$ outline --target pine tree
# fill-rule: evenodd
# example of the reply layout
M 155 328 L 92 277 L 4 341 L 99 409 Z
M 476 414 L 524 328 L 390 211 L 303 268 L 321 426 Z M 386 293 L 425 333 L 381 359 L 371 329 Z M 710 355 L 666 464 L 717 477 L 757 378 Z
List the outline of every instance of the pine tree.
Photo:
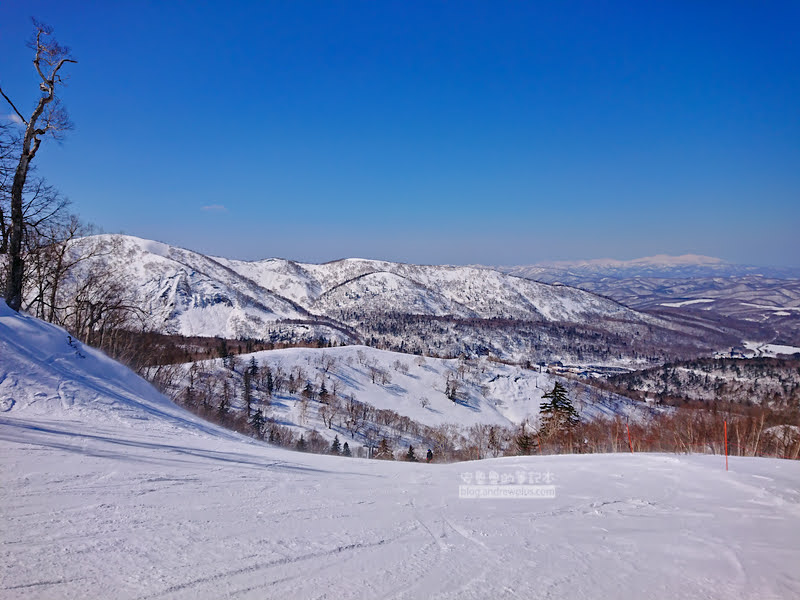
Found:
M 251 384 L 252 376 L 251 372 L 248 368 L 243 375 L 243 401 L 245 408 L 245 414 L 248 419 L 250 416 L 252 400 L 252 391 Z
M 537 449 L 537 444 L 535 436 L 526 430 L 525 423 L 523 422 L 518 433 L 514 437 L 514 443 L 518 455 L 526 456 L 535 453 Z
M 446 392 L 445 390 L 446 395 L 451 401 L 455 403 L 458 397 L 457 394 L 457 386 L 454 380 L 448 380 L 446 387 Z
M 270 398 L 273 394 L 274 388 L 274 380 L 271 371 L 267 367 L 266 384 L 266 390 Z
M 386 438 L 383 438 L 379 444 L 378 448 L 375 454 L 374 453 L 374 458 L 378 459 L 389 460 L 394 460 L 391 448 Z
M 405 457 L 407 461 L 412 462 L 417 462 L 417 458 L 416 458 L 413 445 L 409 445 L 408 451 Z
M 231 395 L 230 392 L 230 387 L 227 378 L 223 383 L 223 388 L 222 393 L 220 397 L 219 402 L 217 409 L 217 414 L 220 419 L 224 419 L 226 416 L 230 406 Z
M 305 440 L 303 435 L 301 435 L 296 444 L 296 450 L 301 451 L 305 451 L 307 447 Z
M 556 382 L 552 391 L 544 394 L 542 399 L 548 399 L 550 402 L 543 402 L 540 406 L 540 413 L 542 421 L 541 430 L 547 435 L 549 435 L 567 432 L 579 423 L 580 419 L 578 414 L 568 397 L 566 389 L 560 382 Z
M 261 410 L 256 410 L 251 419 L 250 423 L 256 433 L 259 437 L 263 437 L 263 429 L 265 421 Z
M 342 455 L 347 457 L 351 457 L 352 455 L 348 442 L 345 442 L 342 449 Z
M 330 453 L 331 454 L 337 455 L 341 454 L 341 448 L 339 440 L 337 435 L 334 439 L 331 446 Z
M 229 355 L 229 351 L 226 340 L 222 339 L 219 344 L 217 349 L 218 355 L 222 360 L 223 358 L 223 363 L 226 364 L 225 361 Z

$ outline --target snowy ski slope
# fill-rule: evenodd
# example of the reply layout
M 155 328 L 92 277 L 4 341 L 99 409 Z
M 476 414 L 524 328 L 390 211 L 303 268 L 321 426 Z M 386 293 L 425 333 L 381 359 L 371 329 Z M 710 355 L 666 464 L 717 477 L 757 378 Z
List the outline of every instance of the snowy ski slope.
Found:
M 174 406 L 134 374 L 100 354 L 70 341 L 63 330 L 10 312 L 0 302 L 0 598 L 188 598 L 622 598 L 800 598 L 800 462 L 734 458 L 727 473 L 719 456 L 595 455 L 507 458 L 446 465 L 396 463 L 300 454 L 272 448 L 210 426 Z M 459 499 L 459 485 L 495 477 L 502 481 L 549 482 L 556 487 L 553 499 Z

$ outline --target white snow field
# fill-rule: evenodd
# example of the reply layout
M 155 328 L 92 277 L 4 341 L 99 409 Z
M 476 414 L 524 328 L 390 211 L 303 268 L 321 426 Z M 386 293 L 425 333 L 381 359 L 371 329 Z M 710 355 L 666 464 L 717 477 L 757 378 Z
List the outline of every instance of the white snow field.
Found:
M 720 456 L 625 454 L 507 458 L 446 465 L 385 462 L 301 454 L 272 448 L 211 426 L 176 407 L 131 372 L 98 353 L 69 341 L 63 330 L 11 312 L 0 302 L 0 559 L 0 598 L 331 598 L 592 598 L 756 598 L 800 598 L 800 462 L 732 457 L 728 473 Z M 482 490 L 535 490 L 534 485 L 553 484 L 555 498 L 459 498 L 459 488 L 468 483 Z
M 328 391 L 335 390 L 339 398 L 352 396 L 359 401 L 383 410 L 391 410 L 418 423 L 431 427 L 446 425 L 467 433 L 466 429 L 477 424 L 517 426 L 524 421 L 537 425 L 543 394 L 551 390 L 557 381 L 566 386 L 582 420 L 617 417 L 638 421 L 650 419 L 654 413 L 668 410 L 611 393 L 603 393 L 582 383 L 518 366 L 488 360 L 484 357 L 467 361 L 416 356 L 364 346 L 344 346 L 331 348 L 287 348 L 238 355 L 239 370 L 234 372 L 224 366 L 222 359 L 212 359 L 183 364 L 183 374 L 170 391 L 175 398 L 189 386 L 189 371 L 214 374 L 217 381 L 229 381 L 235 390 L 242 389 L 242 373 L 252 360 L 261 368 L 268 367 L 276 374 L 279 369 L 287 376 L 292 373 L 298 381 L 319 384 L 324 381 Z M 331 442 L 337 435 L 354 449 L 367 443 L 368 432 L 376 442 L 385 437 L 396 451 L 420 442 L 420 438 L 387 426 L 363 428 L 353 436 L 347 427 L 345 410 L 333 420 L 332 428 L 327 427 L 319 413 L 320 403 L 312 402 L 309 410 L 303 412 L 301 394 L 283 391 L 270 398 L 270 404 L 261 408 L 266 415 L 284 426 L 292 428 L 298 436 L 313 430 Z M 447 397 L 445 390 L 450 378 L 459 385 L 459 402 L 454 402 Z M 236 410 L 245 411 L 242 395 L 238 392 L 230 405 Z M 371 376 L 372 369 L 388 378 L 386 383 Z M 254 395 L 254 407 L 265 396 L 259 392 Z
M 800 353 L 800 347 L 786 345 L 772 344 L 767 344 L 749 341 L 745 341 L 743 344 L 747 350 L 753 352 L 756 356 L 763 357 L 775 357 L 779 354 L 791 354 Z

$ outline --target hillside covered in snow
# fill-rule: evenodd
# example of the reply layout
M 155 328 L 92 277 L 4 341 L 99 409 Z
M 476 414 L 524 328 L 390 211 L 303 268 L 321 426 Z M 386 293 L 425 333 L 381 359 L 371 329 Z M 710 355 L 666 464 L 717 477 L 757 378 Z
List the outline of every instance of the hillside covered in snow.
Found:
M 76 241 L 76 250 L 86 256 L 75 268 L 72 285 L 62 285 L 62 295 L 79 294 L 81 282 L 105 276 L 104 288 L 118 287 L 127 304 L 138 308 L 136 327 L 167 334 L 290 342 L 323 340 L 327 343 L 357 343 L 405 352 L 450 357 L 460 354 L 494 356 L 517 361 L 561 361 L 577 364 L 615 364 L 644 363 L 662 358 L 694 357 L 739 343 L 725 327 L 662 318 L 638 312 L 614 301 L 573 287 L 546 284 L 482 268 L 414 265 L 362 259 L 348 259 L 322 264 L 304 264 L 282 259 L 249 262 L 213 257 L 151 241 L 120 235 L 101 235 Z
M 475 447 L 473 458 L 500 455 L 514 445 L 509 439 L 497 439 L 490 449 L 487 437 L 493 427 L 497 436 L 510 435 L 522 425 L 535 429 L 540 424 L 540 406 L 557 381 L 565 387 L 582 421 L 618 418 L 642 423 L 665 410 L 553 374 L 483 359 L 441 359 L 410 355 L 360 346 L 328 348 L 291 348 L 238 355 L 234 358 L 202 360 L 181 365 L 169 388 L 170 395 L 181 403 L 217 416 L 220 397 L 231 398 L 227 410 L 231 416 L 248 419 L 258 410 L 268 422 L 292 430 L 295 440 L 299 435 L 321 437 L 328 448 L 335 437 L 348 442 L 352 452 L 366 457 L 383 439 L 400 454 L 410 445 L 433 448 L 436 453 L 466 446 Z M 249 411 L 244 398 L 249 398 Z
M 127 369 L 70 338 L 63 329 L 11 312 L 0 302 L 0 523 L 0 594 L 5 598 L 245 598 L 330 597 L 343 599 L 533 597 L 596 598 L 796 598 L 800 593 L 798 536 L 800 532 L 800 464 L 796 461 L 732 457 L 726 473 L 722 457 L 636 454 L 520 457 L 441 465 L 311 455 L 281 450 L 211 426 L 177 407 Z M 522 490 L 527 496 L 509 497 L 512 490 Z

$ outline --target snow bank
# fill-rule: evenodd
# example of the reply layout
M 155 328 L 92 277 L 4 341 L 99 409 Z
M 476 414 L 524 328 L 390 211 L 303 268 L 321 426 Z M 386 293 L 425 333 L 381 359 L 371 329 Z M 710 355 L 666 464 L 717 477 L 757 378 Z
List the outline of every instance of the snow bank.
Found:
M 75 423 L 90 428 L 97 426 L 145 427 L 149 430 L 171 431 L 210 432 L 216 435 L 232 435 L 199 419 L 175 405 L 139 376 L 102 353 L 75 340 L 63 329 L 9 309 L 0 297 L 0 412 L 0 418 L 9 417 L 28 419 L 32 422 L 54 421 Z

